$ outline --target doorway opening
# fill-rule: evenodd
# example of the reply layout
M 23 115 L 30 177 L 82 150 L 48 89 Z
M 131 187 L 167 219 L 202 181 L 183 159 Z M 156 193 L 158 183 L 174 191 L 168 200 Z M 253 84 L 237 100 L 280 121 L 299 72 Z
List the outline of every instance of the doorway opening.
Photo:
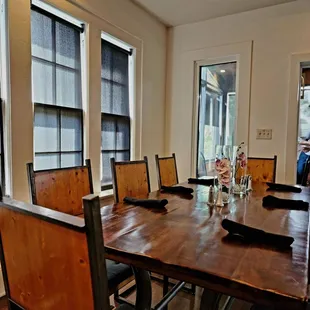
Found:
M 207 65 L 201 65 L 199 68 L 199 97 L 198 120 L 198 129 L 197 162 L 196 171 L 197 177 L 206 176 L 214 176 L 215 160 L 215 145 L 233 145 L 235 139 L 237 110 L 236 105 L 236 87 L 237 61 L 233 62 Z
M 310 179 L 309 171 L 310 165 L 310 63 L 301 63 L 300 88 L 299 96 L 298 131 L 297 158 L 297 184 L 301 184 L 305 186 L 309 185 Z

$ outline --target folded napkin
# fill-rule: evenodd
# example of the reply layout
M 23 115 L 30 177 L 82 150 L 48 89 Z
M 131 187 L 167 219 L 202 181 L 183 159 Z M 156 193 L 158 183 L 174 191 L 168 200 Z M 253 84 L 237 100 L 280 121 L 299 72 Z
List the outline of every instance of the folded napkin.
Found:
M 299 187 L 290 185 L 281 184 L 277 183 L 266 182 L 266 183 L 269 187 L 270 190 L 278 191 L 282 191 L 291 192 L 299 193 L 303 190 Z
M 303 210 L 308 211 L 309 207 L 309 203 L 301 200 L 282 199 L 269 195 L 263 198 L 263 207 L 278 208 L 282 209 L 297 210 Z
M 195 191 L 191 188 L 186 187 L 182 186 L 162 186 L 161 189 L 161 191 L 169 193 L 175 193 L 186 194 L 190 194 L 194 192 Z
M 149 208 L 163 208 L 168 204 L 168 200 L 166 199 L 159 200 L 151 199 L 137 199 L 130 197 L 125 197 L 123 200 L 124 202 L 138 206 L 141 206 Z
M 189 184 L 196 184 L 205 185 L 209 186 L 214 185 L 214 179 L 205 179 L 193 178 L 189 178 L 188 181 Z
M 226 230 L 233 235 L 238 235 L 242 237 L 245 241 L 255 243 L 265 244 L 272 245 L 276 247 L 280 247 L 282 248 L 289 247 L 294 241 L 293 237 L 275 234 L 269 233 L 262 230 L 258 229 L 248 226 L 226 219 L 222 220 L 222 227 Z

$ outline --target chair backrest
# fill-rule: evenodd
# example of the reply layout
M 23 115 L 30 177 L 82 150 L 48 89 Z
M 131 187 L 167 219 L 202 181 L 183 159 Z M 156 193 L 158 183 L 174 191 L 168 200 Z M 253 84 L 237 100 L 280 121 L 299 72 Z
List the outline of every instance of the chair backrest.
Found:
M 159 158 L 159 156 L 155 154 L 155 157 L 157 172 L 158 181 L 159 189 L 163 186 L 172 186 L 179 183 L 178 179 L 178 175 L 176 161 L 176 157 L 174 152 L 171 157 L 165 157 Z
M 89 158 L 86 161 L 86 166 L 72 167 L 68 168 L 52 169 L 48 170 L 34 171 L 32 163 L 27 164 L 28 179 L 31 199 L 31 203 L 51 209 L 73 215 L 78 215 L 83 213 L 82 202 L 82 198 L 85 196 L 93 193 L 93 188 L 91 168 L 91 164 Z
M 99 197 L 90 195 L 83 198 L 84 208 L 84 219 L 34 205 L 6 198 L 1 199 L 0 206 L 0 228 L 1 232 L 0 255 L 6 293 L 10 304 L 9 309 L 22 309 L 35 310 L 39 309 L 52 310 L 56 309 L 69 310 L 83 310 L 87 309 L 94 310 L 110 310 L 107 274 L 104 253 L 104 246 Z
M 275 182 L 276 180 L 277 157 L 277 156 L 272 157 L 274 158 L 256 158 L 250 157 L 248 158 L 247 167 L 247 174 L 250 174 L 252 177 L 252 181 L 255 182 Z
M 112 179 L 113 183 L 113 187 L 115 202 L 117 203 L 123 200 L 126 196 L 131 197 L 146 197 L 150 191 L 150 185 L 148 164 L 148 160 L 145 155 L 144 160 L 132 161 L 124 161 L 116 162 L 114 158 L 111 158 Z

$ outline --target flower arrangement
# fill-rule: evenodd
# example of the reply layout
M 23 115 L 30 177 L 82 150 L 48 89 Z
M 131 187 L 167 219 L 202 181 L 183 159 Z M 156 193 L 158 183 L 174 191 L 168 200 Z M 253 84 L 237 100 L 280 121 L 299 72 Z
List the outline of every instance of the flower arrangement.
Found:
M 221 158 L 223 159 L 217 159 L 215 164 L 215 168 L 217 172 L 218 176 L 218 179 L 219 183 L 229 188 L 231 180 L 231 164 L 230 160 L 226 158 Z
M 237 177 L 237 173 L 239 169 L 239 168 L 244 169 L 246 168 L 247 164 L 247 158 L 246 154 L 242 151 L 242 147 L 244 144 L 244 142 L 241 142 L 238 146 L 236 153 L 235 164 L 235 178 Z

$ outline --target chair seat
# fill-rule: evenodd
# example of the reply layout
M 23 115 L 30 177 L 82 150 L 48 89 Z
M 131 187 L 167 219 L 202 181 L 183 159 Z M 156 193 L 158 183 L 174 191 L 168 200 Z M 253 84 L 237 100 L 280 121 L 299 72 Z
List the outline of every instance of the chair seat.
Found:
M 120 263 L 110 260 L 107 259 L 106 262 L 108 278 L 108 285 L 110 290 L 115 288 L 121 283 L 133 275 L 132 268 L 128 265 Z
M 135 308 L 131 306 L 126 304 L 124 304 L 120 305 L 118 308 L 117 306 L 117 310 L 134 310 Z

